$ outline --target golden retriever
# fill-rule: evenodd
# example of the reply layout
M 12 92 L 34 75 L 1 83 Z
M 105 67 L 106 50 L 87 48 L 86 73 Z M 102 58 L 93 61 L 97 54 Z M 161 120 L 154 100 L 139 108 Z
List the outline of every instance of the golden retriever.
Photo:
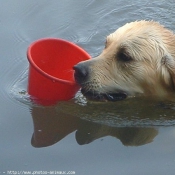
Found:
M 106 100 L 114 101 L 124 99 L 128 96 L 145 95 L 152 95 L 160 97 L 165 97 L 175 90 L 175 36 L 172 31 L 168 30 L 158 23 L 153 21 L 148 21 L 142 20 L 128 23 L 118 29 L 107 37 L 105 47 L 100 55 L 90 60 L 81 62 L 74 66 L 74 76 L 76 81 L 82 88 L 83 94 L 91 99 Z

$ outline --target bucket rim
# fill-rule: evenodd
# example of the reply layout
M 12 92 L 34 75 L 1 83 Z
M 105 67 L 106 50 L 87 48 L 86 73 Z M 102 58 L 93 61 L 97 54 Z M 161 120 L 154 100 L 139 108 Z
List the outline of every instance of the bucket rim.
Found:
M 30 44 L 27 50 L 27 58 L 30 64 L 33 68 L 44 76 L 47 77 L 52 80 L 58 82 L 66 83 L 67 84 L 74 85 L 77 83 L 74 81 L 66 80 L 59 78 L 58 78 L 47 73 L 43 71 L 40 67 L 36 65 L 32 58 L 31 54 L 31 50 L 35 44 L 45 41 L 49 41 L 47 40 L 54 41 L 60 41 L 70 45 L 77 48 L 78 49 L 82 51 L 80 52 L 82 52 L 87 56 L 87 60 L 90 59 L 90 55 L 87 52 L 77 45 L 69 41 L 62 39 L 58 38 L 54 38 L 48 37 L 50 38 L 45 38 L 39 39 Z

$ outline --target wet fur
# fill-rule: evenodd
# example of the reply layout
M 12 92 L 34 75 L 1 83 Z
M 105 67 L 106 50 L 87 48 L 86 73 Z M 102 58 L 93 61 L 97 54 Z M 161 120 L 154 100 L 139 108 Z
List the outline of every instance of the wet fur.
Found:
M 139 94 L 144 95 L 154 95 L 164 97 L 174 91 L 175 79 L 175 36 L 173 32 L 165 28 L 157 22 L 149 21 L 138 21 L 129 23 L 121 27 L 107 37 L 106 44 L 104 49 L 100 55 L 94 58 L 87 61 L 81 63 L 89 67 L 89 75 L 87 80 L 81 84 L 82 88 L 87 92 L 90 91 L 94 93 L 94 94 L 123 92 L 130 96 Z

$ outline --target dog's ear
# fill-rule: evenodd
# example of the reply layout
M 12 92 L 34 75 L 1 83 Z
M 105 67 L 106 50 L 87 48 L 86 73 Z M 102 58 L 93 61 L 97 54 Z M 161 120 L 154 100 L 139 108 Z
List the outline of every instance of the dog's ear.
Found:
M 173 88 L 175 88 L 175 58 L 174 58 L 169 54 L 167 54 L 163 56 L 161 62 L 162 66 L 164 66 L 166 70 L 165 69 L 162 73 L 164 73 L 164 76 L 165 82 L 169 80 L 167 79 L 170 79 L 169 82 L 171 81 L 172 85 L 173 83 Z M 168 72 L 170 76 L 171 77 L 167 78 L 165 74 L 166 74 L 164 71 L 168 71 Z

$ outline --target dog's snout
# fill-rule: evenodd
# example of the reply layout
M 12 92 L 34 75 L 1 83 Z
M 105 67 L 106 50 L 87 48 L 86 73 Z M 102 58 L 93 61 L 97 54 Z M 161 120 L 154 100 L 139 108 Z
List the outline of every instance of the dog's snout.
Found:
M 85 82 L 88 76 L 88 72 L 89 68 L 85 65 L 83 64 L 85 63 L 80 63 L 76 65 L 72 68 L 75 70 L 74 75 L 76 81 L 80 84 L 84 82 L 84 80 Z

